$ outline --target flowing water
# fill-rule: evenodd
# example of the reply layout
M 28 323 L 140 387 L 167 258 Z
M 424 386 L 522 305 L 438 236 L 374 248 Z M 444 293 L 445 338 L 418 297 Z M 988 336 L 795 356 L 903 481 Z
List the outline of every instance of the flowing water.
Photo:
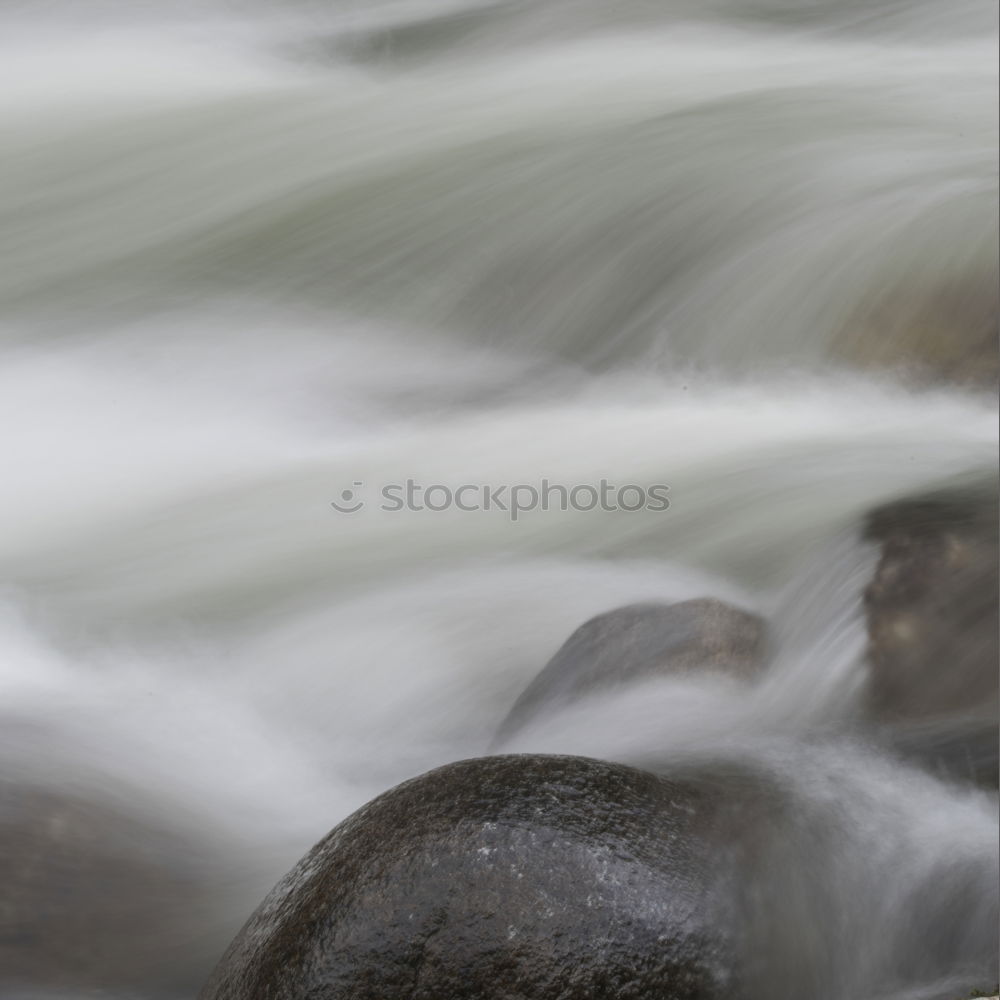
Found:
M 767 615 L 775 641 L 769 672 L 750 695 L 717 678 L 675 680 L 591 700 L 518 734 L 509 749 L 586 754 L 664 770 L 681 761 L 756 760 L 838 833 L 835 849 L 803 844 L 811 890 L 777 872 L 772 907 L 755 932 L 779 958 L 763 998 L 943 1000 L 996 980 L 997 798 L 918 772 L 875 746 L 859 722 L 865 675 L 860 597 L 876 555 L 859 537 L 863 514 L 882 502 L 943 486 L 991 483 L 996 475 L 996 400 L 968 386 L 927 385 L 914 370 L 852 367 L 844 331 L 893 338 L 871 318 L 934 287 L 987 288 L 996 272 L 996 8 L 988 2 L 696 0 L 391 0 L 142 4 L 5 2 L 0 9 L 0 438 L 3 442 L 0 639 L 0 756 L 4 786 L 84 804 L 168 838 L 154 865 L 178 876 L 143 889 L 129 935 L 102 925 L 90 889 L 113 911 L 132 884 L 83 877 L 69 931 L 25 933 L 20 947 L 46 956 L 33 973 L 1 971 L 0 997 L 188 997 L 254 905 L 311 844 L 356 807 L 397 782 L 448 761 L 484 754 L 505 711 L 566 636 L 588 616 L 626 602 L 716 595 Z M 667 510 L 384 510 L 380 491 L 409 481 L 448 488 L 610 484 L 670 487 Z M 30 904 L 43 913 L 68 873 L 56 871 Z

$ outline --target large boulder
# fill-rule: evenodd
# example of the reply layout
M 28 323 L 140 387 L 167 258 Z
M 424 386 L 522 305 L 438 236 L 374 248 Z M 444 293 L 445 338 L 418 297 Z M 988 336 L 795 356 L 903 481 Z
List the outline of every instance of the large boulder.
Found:
M 574 632 L 519 697 L 499 727 L 494 745 L 500 745 L 543 713 L 555 711 L 591 693 L 655 677 L 705 671 L 720 671 L 744 679 L 754 678 L 762 664 L 765 626 L 759 617 L 709 597 L 674 604 L 640 603 L 622 607 L 589 619 Z
M 885 723 L 898 745 L 945 769 L 995 785 L 997 776 L 998 710 L 998 515 L 996 495 L 937 495 L 895 503 L 872 513 L 866 534 L 881 545 L 881 556 L 874 578 L 865 593 L 871 672 L 870 697 L 874 717 Z
M 748 1000 L 855 1000 L 860 997 L 920 997 L 949 1000 L 955 984 L 995 982 L 997 920 L 995 826 L 976 796 L 844 747 L 798 744 L 772 761 L 719 759 L 675 765 L 669 778 L 606 762 L 573 757 L 510 755 L 449 764 L 383 794 L 332 830 L 267 897 L 231 945 L 200 995 L 202 1000 Z M 906 782 L 949 809 L 948 824 L 908 806 Z
M 404 784 L 377 798 L 338 826 L 273 890 L 236 938 L 200 996 L 204 1000 L 557 1000 L 699 1000 L 727 996 L 727 913 L 715 888 L 728 876 L 751 813 L 767 808 L 764 795 L 753 809 L 740 811 L 720 788 L 665 778 L 624 766 L 573 757 L 509 755 L 454 763 Z

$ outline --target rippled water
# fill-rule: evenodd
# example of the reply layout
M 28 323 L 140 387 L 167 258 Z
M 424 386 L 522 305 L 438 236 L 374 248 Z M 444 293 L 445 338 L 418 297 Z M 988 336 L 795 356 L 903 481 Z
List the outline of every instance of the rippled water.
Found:
M 29 788 L 123 816 L 170 840 L 148 865 L 176 875 L 146 889 L 130 926 L 149 954 L 90 914 L 89 891 L 137 895 L 140 882 L 91 877 L 71 900 L 79 930 L 57 934 L 28 932 L 19 947 L 46 956 L 35 973 L 7 972 L 2 995 L 189 996 L 251 908 L 310 844 L 372 795 L 432 766 L 485 752 L 510 704 L 568 634 L 589 615 L 635 600 L 720 596 L 767 615 L 775 637 L 772 665 L 750 697 L 718 679 L 676 680 L 587 702 L 519 734 L 510 749 L 588 754 L 665 770 L 688 759 L 755 759 L 843 833 L 833 854 L 815 855 L 813 895 L 761 919 L 760 937 L 800 959 L 762 990 L 772 1000 L 806 987 L 817 1000 L 946 1000 L 995 975 L 997 798 L 949 785 L 887 758 L 857 723 L 865 674 L 859 598 L 875 556 L 858 538 L 862 516 L 878 503 L 940 486 L 996 479 L 996 399 L 966 385 L 928 385 L 916 368 L 868 366 L 873 355 L 904 356 L 906 311 L 939 295 L 987 296 L 996 274 L 996 10 L 987 3 L 627 2 L 339 3 L 4 4 L 0 62 L 0 438 L 3 442 L 0 651 L 0 756 L 6 788 Z M 634 511 L 380 511 L 379 490 L 411 478 L 423 484 L 669 484 L 670 509 Z M 351 515 L 330 507 L 348 488 L 367 506 Z M 803 919 L 826 944 L 801 958 Z M 113 857 L 143 852 L 127 837 Z

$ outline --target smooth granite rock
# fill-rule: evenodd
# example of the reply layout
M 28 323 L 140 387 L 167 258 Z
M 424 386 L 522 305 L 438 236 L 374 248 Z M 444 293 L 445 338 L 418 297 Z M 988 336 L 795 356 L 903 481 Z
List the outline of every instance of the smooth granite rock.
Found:
M 504 741 L 545 712 L 555 711 L 595 691 L 608 689 L 653 677 L 704 671 L 720 671 L 746 680 L 755 677 L 761 668 L 765 639 L 764 621 L 754 615 L 709 597 L 672 604 L 642 603 L 621 607 L 590 619 L 574 632 L 519 697 L 498 729 L 494 746 L 500 748 Z
M 754 840 L 749 819 L 772 808 L 767 795 L 730 794 L 725 784 L 666 779 L 628 767 L 576 757 L 512 755 L 465 761 L 443 767 L 385 793 L 339 825 L 273 890 L 236 938 L 201 994 L 202 1000 L 632 1000 L 708 1000 L 730 996 L 730 915 L 722 888 Z

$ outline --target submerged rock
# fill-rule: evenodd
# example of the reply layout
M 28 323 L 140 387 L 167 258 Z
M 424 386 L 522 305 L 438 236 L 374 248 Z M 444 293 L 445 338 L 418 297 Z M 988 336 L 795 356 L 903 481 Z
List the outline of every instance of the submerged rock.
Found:
M 870 688 L 871 709 L 877 718 L 889 725 L 897 744 L 927 760 L 994 786 L 997 779 L 998 707 L 998 568 L 997 496 L 953 495 L 929 497 L 896 503 L 876 511 L 870 518 L 867 535 L 882 544 L 882 554 L 873 580 L 865 594 L 872 676 Z
M 32 996 L 54 990 L 90 991 L 177 997 L 197 988 L 227 934 L 228 917 L 220 911 L 216 879 L 221 857 L 205 856 L 200 843 L 147 822 L 125 807 L 83 796 L 10 781 L 0 783 L 0 996 Z
M 717 891 L 736 860 L 750 813 L 766 808 L 762 795 L 754 807 L 740 809 L 720 787 L 658 777 L 629 767 L 575 757 L 510 755 L 466 761 L 443 767 L 388 791 L 339 825 L 274 889 L 238 935 L 200 996 L 204 1000 L 490 1000 L 706 1000 L 727 995 L 727 912 Z
M 929 282 L 924 286 L 910 284 L 887 293 L 883 292 L 856 315 L 835 344 L 835 352 L 851 362 L 867 367 L 901 367 L 934 379 L 978 385 L 996 384 L 1000 370 L 1000 309 L 995 271 L 994 266 L 977 278 L 964 277 L 947 282 Z
M 556 710 L 590 693 L 657 676 L 709 670 L 721 671 L 746 679 L 756 676 L 761 666 L 764 646 L 764 624 L 759 617 L 714 599 L 704 598 L 673 604 L 642 603 L 625 606 L 597 616 L 580 625 L 521 695 L 497 730 L 496 743 L 500 744 L 544 712 Z

